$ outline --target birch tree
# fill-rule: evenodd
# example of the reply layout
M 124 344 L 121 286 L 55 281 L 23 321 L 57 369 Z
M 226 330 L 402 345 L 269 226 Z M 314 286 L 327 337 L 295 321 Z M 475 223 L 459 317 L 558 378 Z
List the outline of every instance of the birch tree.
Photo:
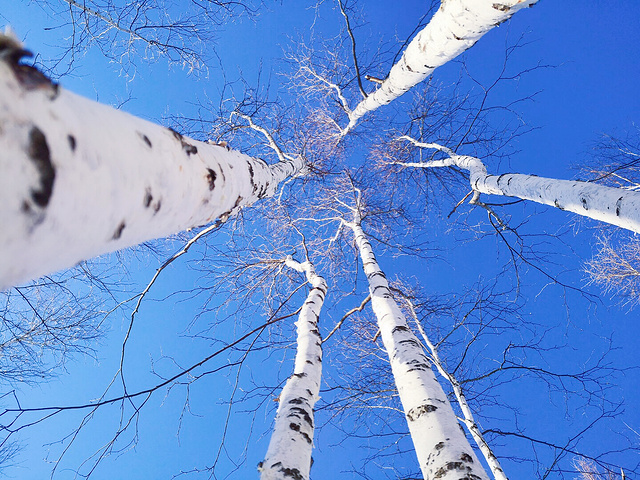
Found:
M 1 54 L 0 73 L 2 86 L 0 90 L 2 175 L 0 222 L 4 225 L 0 239 L 2 243 L 0 289 L 61 269 L 70 267 L 85 259 L 216 221 L 223 222 L 240 209 L 274 193 L 280 182 L 301 171 L 304 161 L 299 155 L 271 165 L 220 145 L 196 141 L 174 131 L 75 95 L 59 87 L 33 68 L 19 63 L 25 51 L 13 37 L 5 36 L 0 39 Z
M 486 1 L 448 0 L 442 2 L 440 7 L 425 28 L 420 31 L 407 47 L 401 58 L 392 68 L 384 80 L 375 80 L 380 86 L 366 97 L 351 111 L 342 98 L 342 102 L 347 112 L 349 121 L 341 132 L 342 137 L 351 131 L 365 114 L 391 102 L 428 77 L 437 68 L 452 60 L 470 48 L 485 34 L 496 26 L 510 19 L 515 13 L 524 8 L 531 7 L 538 0 L 511 0 L 500 2 Z
M 405 167 L 424 168 L 457 167 L 469 172 L 469 181 L 473 192 L 472 203 L 477 202 L 480 194 L 510 196 L 551 206 L 640 233 L 640 192 L 604 186 L 586 182 L 551 179 L 531 175 L 515 174 L 489 175 L 483 162 L 477 158 L 455 154 L 452 150 L 437 144 L 419 142 L 409 137 L 401 137 L 400 140 L 407 140 L 421 148 L 429 148 L 444 152 L 448 158 L 426 162 L 394 162 Z
M 496 456 L 482 434 L 460 384 L 454 376 L 447 371 L 443 362 L 440 357 L 437 346 L 430 340 L 417 318 L 413 305 L 410 300 L 405 300 L 423 340 L 424 344 L 428 348 L 429 356 L 441 376 L 449 381 L 452 387 L 457 402 L 463 414 L 463 422 L 482 454 L 495 480 L 508 480 Z
M 392 296 L 385 276 L 378 264 L 370 244 L 362 228 L 357 204 L 353 221 L 343 224 L 353 231 L 354 239 L 362 261 L 364 272 L 368 280 L 372 308 L 376 316 L 384 345 L 388 355 L 394 378 L 403 407 L 420 467 L 425 479 L 455 478 L 484 479 L 488 478 L 461 428 L 445 394 L 435 377 L 430 363 L 425 355 L 420 343 L 410 329 L 404 316 Z
M 279 397 L 279 406 L 271 439 L 265 459 L 259 466 L 262 480 L 271 480 L 293 478 L 308 480 L 312 459 L 311 455 L 314 435 L 314 407 L 319 395 L 322 367 L 322 342 L 318 328 L 319 315 L 327 290 L 327 285 L 323 278 L 315 273 L 313 265 L 307 260 L 303 263 L 296 262 L 291 258 L 287 258 L 286 265 L 305 274 L 312 288 L 300 312 L 297 323 L 297 345 L 294 372 L 287 381 Z

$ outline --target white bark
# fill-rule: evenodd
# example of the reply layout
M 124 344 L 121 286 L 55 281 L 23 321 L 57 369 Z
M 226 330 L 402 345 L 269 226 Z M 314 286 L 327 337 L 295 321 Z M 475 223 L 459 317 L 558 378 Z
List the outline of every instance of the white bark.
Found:
M 424 29 L 420 31 L 407 47 L 402 57 L 392 68 L 389 74 L 378 89 L 357 105 L 349 114 L 349 123 L 343 131 L 343 135 L 352 129 L 363 115 L 391 102 L 428 77 L 438 67 L 452 60 L 475 44 L 483 35 L 496 26 L 507 20 L 520 9 L 532 6 L 538 0 L 443 0 L 439 9 Z
M 481 193 L 514 197 L 556 207 L 564 210 L 640 233 L 640 192 L 626 189 L 609 187 L 587 182 L 553 179 L 522 174 L 489 175 L 483 162 L 475 157 L 456 155 L 437 145 L 418 142 L 408 137 L 402 137 L 423 148 L 434 148 L 444 151 L 451 156 L 447 159 L 421 163 L 397 163 L 403 166 L 425 168 L 446 167 L 455 166 L 469 171 L 470 187 L 476 192 Z
M 63 268 L 71 267 L 85 259 L 226 218 L 237 210 L 273 193 L 278 183 L 302 169 L 302 158 L 272 165 L 221 146 L 211 145 L 186 138 L 174 131 L 75 95 L 53 85 L 35 69 L 17 64 L 16 44 L 6 37 L 0 38 L 0 290 Z
M 429 339 L 417 318 L 412 303 L 408 302 L 416 324 L 423 339 L 429 351 L 431 359 L 442 377 L 446 378 L 450 383 L 463 415 L 464 423 L 468 430 L 484 457 L 495 480 L 508 480 L 497 458 L 482 434 L 471 409 L 467 401 L 461 386 L 455 377 L 446 370 L 444 365 L 439 356 L 438 349 Z
M 469 443 L 445 394 L 438 382 L 420 343 L 408 326 L 405 318 L 392 296 L 386 278 L 378 265 L 370 244 L 358 222 L 347 225 L 353 230 L 356 243 L 362 259 L 364 271 L 368 279 L 373 311 L 376 315 L 383 343 L 389 357 L 394 378 L 403 407 L 424 480 L 470 479 L 483 480 L 489 479 Z
M 327 289 L 325 280 L 315 273 L 313 265 L 308 261 L 301 264 L 287 258 L 287 265 L 305 274 L 312 287 L 302 308 L 297 323 L 297 349 L 293 374 L 287 381 L 281 393 L 273 432 L 265 459 L 259 467 L 261 474 L 261 480 L 309 480 L 314 430 L 314 406 L 319 396 L 322 368 L 322 356 L 321 339 L 318 327 L 318 319 Z

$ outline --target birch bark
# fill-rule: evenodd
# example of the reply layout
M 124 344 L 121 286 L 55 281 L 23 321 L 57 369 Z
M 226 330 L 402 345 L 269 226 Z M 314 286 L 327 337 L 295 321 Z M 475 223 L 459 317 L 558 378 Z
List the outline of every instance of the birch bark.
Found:
M 418 319 L 411 302 L 407 301 L 411 312 L 417 327 L 429 351 L 431 359 L 442 377 L 446 378 L 450 382 L 458 404 L 463 414 L 464 423 L 484 457 L 495 480 L 508 480 L 496 456 L 482 434 L 464 394 L 462 387 L 455 377 L 447 371 L 439 356 L 437 347 L 431 342 Z
M 314 430 L 314 406 L 319 396 L 322 368 L 322 356 L 321 339 L 318 327 L 318 319 L 327 289 L 326 281 L 315 272 L 313 265 L 308 261 L 301 263 L 296 262 L 289 258 L 285 264 L 305 274 L 312 287 L 302 308 L 297 323 L 297 349 L 293 374 L 287 381 L 281 393 L 273 432 L 265 459 L 259 467 L 261 474 L 261 480 L 309 480 Z
M 391 102 L 428 77 L 438 67 L 452 60 L 475 44 L 483 35 L 496 26 L 507 20 L 520 9 L 532 6 L 538 0 L 443 0 L 439 9 L 424 29 L 420 31 L 407 47 L 401 58 L 393 67 L 378 89 L 363 100 L 349 114 L 349 122 L 342 133 L 344 135 L 354 128 L 360 118 L 367 113 Z
M 402 137 L 423 148 L 433 148 L 443 151 L 449 155 L 447 159 L 421 163 L 396 162 L 398 164 L 409 167 L 430 168 L 455 166 L 468 171 L 471 188 L 478 193 L 508 196 L 552 206 L 564 210 L 640 233 L 640 192 L 618 188 L 614 188 L 586 182 L 554 179 L 522 174 L 489 175 L 482 161 L 474 157 L 458 155 L 447 149 L 438 145 L 418 142 L 408 137 Z
M 304 161 L 299 158 L 273 165 L 226 148 L 189 139 L 174 131 L 70 93 L 53 84 L 37 70 L 17 63 L 22 53 L 13 39 L 0 35 L 0 255 L 0 290 L 60 269 L 71 267 L 85 259 L 226 218 L 242 207 L 273 194 L 278 184 L 301 169 Z
M 391 294 L 386 277 L 378 265 L 371 246 L 358 221 L 347 225 L 353 230 L 356 244 L 362 259 L 364 271 L 368 279 L 372 308 L 377 318 L 382 340 L 390 360 L 392 371 L 403 407 L 424 480 L 470 479 L 477 480 L 488 480 L 488 477 L 470 445 L 444 392 L 438 382 L 420 343 L 408 326 L 406 319 Z

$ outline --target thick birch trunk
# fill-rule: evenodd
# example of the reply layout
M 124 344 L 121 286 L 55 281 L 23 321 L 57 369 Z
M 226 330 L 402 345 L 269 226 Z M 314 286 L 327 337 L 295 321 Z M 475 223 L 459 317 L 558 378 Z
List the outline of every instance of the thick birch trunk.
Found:
M 326 293 L 327 287 L 324 279 L 316 274 L 313 265 L 307 261 L 300 264 L 288 258 L 287 265 L 305 273 L 312 288 L 301 310 L 297 323 L 297 349 L 293 374 L 287 381 L 281 393 L 273 432 L 265 459 L 259 467 L 261 474 L 261 480 L 309 480 L 314 430 L 314 406 L 319 396 L 322 367 L 321 337 L 318 328 L 318 319 Z
M 496 26 L 507 20 L 520 9 L 533 5 L 538 0 L 443 0 L 439 9 L 425 28 L 421 30 L 408 46 L 400 60 L 392 68 L 389 74 L 378 89 L 358 104 L 349 115 L 349 123 L 343 132 L 346 133 L 352 129 L 363 115 L 391 102 L 428 77 L 438 67 L 452 60 L 475 44 L 483 35 Z
M 368 279 L 371 296 L 372 308 L 377 318 L 382 339 L 390 360 L 393 374 L 405 414 L 424 480 L 470 479 L 483 480 L 489 479 L 469 443 L 445 394 L 438 382 L 420 343 L 408 326 L 405 317 L 392 297 L 386 278 L 378 265 L 371 247 L 360 225 L 356 223 L 348 225 L 353 229 L 355 240 L 363 262 L 364 271 Z
M 17 63 L 20 53 L 7 37 L 0 37 L 0 290 L 60 269 L 71 267 L 83 260 L 228 217 L 235 211 L 273 193 L 279 182 L 298 171 L 302 165 L 286 162 L 271 165 L 221 146 L 211 145 L 186 138 L 174 131 L 75 95 L 53 85 L 36 70 Z

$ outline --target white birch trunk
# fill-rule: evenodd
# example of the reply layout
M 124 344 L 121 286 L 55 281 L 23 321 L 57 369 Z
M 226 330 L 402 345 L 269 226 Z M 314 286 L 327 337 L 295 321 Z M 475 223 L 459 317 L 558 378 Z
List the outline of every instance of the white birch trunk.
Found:
M 352 129 L 363 115 L 391 102 L 428 77 L 438 67 L 452 60 L 471 47 L 488 31 L 508 19 L 519 10 L 533 5 L 538 0 L 443 0 L 439 9 L 424 29 L 420 31 L 407 47 L 402 57 L 392 68 L 389 74 L 378 89 L 358 104 L 354 110 L 349 113 L 349 123 L 342 133 L 345 134 Z
M 364 271 L 368 279 L 373 311 L 376 315 L 383 343 L 389 357 L 394 378 L 403 407 L 424 480 L 470 479 L 477 480 L 489 479 L 469 443 L 445 394 L 438 382 L 420 343 L 408 326 L 405 318 L 392 296 L 386 278 L 378 265 L 370 244 L 359 224 L 349 224 L 353 231 L 356 243 L 362 259 Z
M 455 166 L 469 171 L 470 184 L 473 190 L 479 193 L 514 197 L 551 206 L 640 233 L 640 192 L 626 189 L 609 187 L 587 182 L 554 179 L 522 174 L 489 175 L 484 164 L 475 157 L 452 155 L 448 159 L 422 163 L 398 163 L 404 166 L 426 168 Z M 434 148 L 433 144 L 424 144 L 413 141 L 416 146 L 428 146 Z
M 450 382 L 458 404 L 462 412 L 464 423 L 468 430 L 484 457 L 495 480 L 508 480 L 497 458 L 482 434 L 464 394 L 462 387 L 455 377 L 446 370 L 444 365 L 439 356 L 437 348 L 429 339 L 417 318 L 414 311 L 413 306 L 409 303 L 410 308 L 417 326 L 422 337 L 429 350 L 431 358 L 441 376 L 445 378 Z
M 271 165 L 224 147 L 191 140 L 169 129 L 75 95 L 53 85 L 35 69 L 17 64 L 18 53 L 8 37 L 0 37 L 0 290 L 8 287 L 76 264 L 86 259 L 226 218 L 240 208 L 272 194 L 279 182 L 300 170 L 302 160 Z
M 287 381 L 280 395 L 274 429 L 265 459 L 260 465 L 261 480 L 309 480 L 314 430 L 314 406 L 319 396 L 322 368 L 322 356 L 321 339 L 318 327 L 319 314 L 326 294 L 327 288 L 325 280 L 315 273 L 313 265 L 309 262 L 299 263 L 287 258 L 287 265 L 305 274 L 312 287 L 300 312 L 297 323 L 297 349 L 293 374 Z

